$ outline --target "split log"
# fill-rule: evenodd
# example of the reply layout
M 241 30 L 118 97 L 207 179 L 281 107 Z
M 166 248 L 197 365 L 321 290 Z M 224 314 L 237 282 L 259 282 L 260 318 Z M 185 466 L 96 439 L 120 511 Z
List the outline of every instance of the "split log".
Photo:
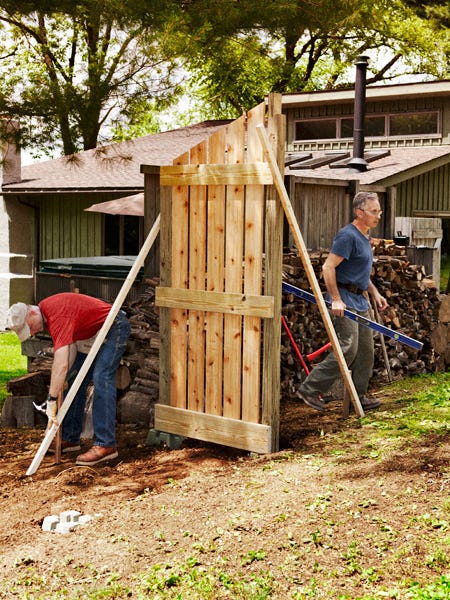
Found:
M 45 401 L 47 395 L 50 378 L 48 373 L 44 371 L 40 371 L 38 372 L 32 372 L 12 379 L 7 382 L 7 391 L 14 396 L 28 397 L 32 396 L 35 401 L 39 404 Z

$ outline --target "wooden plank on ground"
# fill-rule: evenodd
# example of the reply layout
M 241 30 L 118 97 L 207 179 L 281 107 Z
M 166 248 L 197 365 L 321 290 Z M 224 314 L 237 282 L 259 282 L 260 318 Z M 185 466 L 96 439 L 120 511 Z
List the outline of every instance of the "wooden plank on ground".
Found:
M 261 294 L 262 284 L 263 233 L 265 189 L 263 185 L 246 185 L 246 191 L 244 239 L 244 294 Z M 261 385 L 260 379 L 261 373 L 261 319 L 256 316 L 248 316 L 243 319 L 242 382 L 242 420 L 258 423 L 260 419 Z M 264 156 L 255 125 L 264 124 L 265 108 L 265 102 L 248 112 L 247 118 L 247 147 L 246 160 L 251 163 L 264 162 Z
M 188 288 L 188 256 L 187 249 L 188 245 L 189 201 L 189 190 L 186 185 L 182 185 L 174 186 L 172 192 L 172 202 L 171 271 L 172 278 L 171 285 L 177 288 Z M 170 405 L 182 408 L 187 407 L 186 389 L 187 367 L 187 308 L 172 309 L 171 320 L 171 348 Z M 187 164 L 190 156 L 186 153 L 176 161 L 181 164 Z
M 225 292 L 242 293 L 242 278 L 244 206 L 245 198 L 243 185 L 227 185 L 226 210 Z M 236 419 L 241 419 L 242 330 L 242 318 L 237 315 L 224 315 L 224 378 L 223 401 L 223 416 Z M 245 119 L 241 117 L 229 125 L 227 141 L 229 161 L 230 165 L 243 163 L 244 159 L 245 133 Z
M 243 422 L 239 420 L 212 415 L 155 404 L 155 428 L 160 431 L 168 431 L 174 434 L 204 441 L 264 454 L 270 452 L 271 428 L 267 425 Z
M 224 314 L 234 314 L 259 318 L 273 318 L 273 297 L 265 296 L 259 296 L 239 293 L 211 292 L 202 290 L 182 289 L 158 286 L 156 290 L 155 302 L 156 306 L 177 308 L 189 306 L 190 310 L 217 312 Z
M 206 278 L 206 245 L 207 241 L 206 220 L 206 187 L 202 185 L 190 186 L 189 213 L 189 290 L 204 290 Z M 204 412 L 204 391 L 205 353 L 204 342 L 205 337 L 204 330 L 204 311 L 194 310 L 189 306 L 188 321 L 188 348 L 187 409 Z M 206 160 L 206 154 L 207 146 L 205 140 L 190 150 L 190 165 L 201 166 Z

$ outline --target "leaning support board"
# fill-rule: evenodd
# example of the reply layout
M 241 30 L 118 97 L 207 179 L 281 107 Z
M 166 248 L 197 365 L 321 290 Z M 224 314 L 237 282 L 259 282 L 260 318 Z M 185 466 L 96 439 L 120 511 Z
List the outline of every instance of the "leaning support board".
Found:
M 289 198 L 285 187 L 284 182 L 266 132 L 263 125 L 258 125 L 257 130 L 263 147 L 264 153 L 272 172 L 274 183 L 276 188 L 295 242 L 298 250 L 310 284 L 316 298 L 317 303 L 334 352 L 347 390 L 357 415 L 363 417 L 364 413 L 348 367 L 337 337 L 335 330 L 314 271 Z
M 344 316 L 354 321 L 394 340 L 417 350 L 421 350 L 423 346 L 422 343 L 399 332 L 391 329 L 377 322 L 357 314 L 345 308 L 344 312 Z M 311 303 L 317 303 L 314 295 L 304 290 L 289 284 L 285 283 L 282 286 L 283 291 L 287 293 L 291 293 L 300 298 Z
M 37 470 L 66 414 L 83 380 L 92 364 L 122 305 L 143 264 L 145 259 L 153 245 L 159 232 L 160 222 L 159 214 L 152 228 L 146 239 L 136 260 L 123 284 L 121 289 L 106 319 L 98 333 L 92 346 L 85 360 L 73 382 L 60 409 L 57 414 L 57 425 L 53 423 L 48 429 L 40 446 L 29 468 L 26 473 L 27 476 L 33 475 Z

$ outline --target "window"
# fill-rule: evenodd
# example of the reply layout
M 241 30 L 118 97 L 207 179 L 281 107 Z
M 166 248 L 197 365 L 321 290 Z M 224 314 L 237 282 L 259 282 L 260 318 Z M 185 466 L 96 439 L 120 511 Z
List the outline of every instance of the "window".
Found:
M 364 133 L 367 138 L 404 136 L 438 135 L 440 131 L 438 110 L 431 112 L 424 112 L 393 114 L 365 115 Z M 337 117 L 332 118 L 300 120 L 295 122 L 295 140 L 300 141 L 326 139 L 344 139 L 353 137 L 353 117 Z
M 364 124 L 365 136 L 370 137 L 381 137 L 385 136 L 385 130 L 386 128 L 384 116 L 366 116 Z M 353 118 L 341 119 L 341 138 L 353 138 L 353 127 L 354 123 Z
M 104 255 L 109 256 L 114 255 L 129 256 L 138 255 L 142 243 L 142 237 L 143 219 L 137 216 L 119 215 L 112 215 L 106 214 L 104 218 Z
M 391 115 L 389 119 L 389 135 L 394 136 L 405 136 L 420 135 L 435 134 L 439 133 L 438 128 L 438 114 L 434 112 L 397 115 Z
M 336 128 L 336 119 L 318 119 L 316 120 L 296 122 L 296 139 L 300 139 L 304 140 L 309 139 L 313 140 L 324 139 L 333 139 L 337 137 Z

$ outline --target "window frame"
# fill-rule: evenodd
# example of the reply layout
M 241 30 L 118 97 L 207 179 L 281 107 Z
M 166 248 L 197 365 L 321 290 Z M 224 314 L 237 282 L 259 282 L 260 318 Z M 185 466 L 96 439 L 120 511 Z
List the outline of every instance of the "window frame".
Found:
M 375 140 L 388 139 L 392 140 L 405 139 L 420 139 L 424 137 L 436 139 L 442 137 L 442 111 L 439 109 L 423 109 L 423 110 L 400 112 L 392 112 L 374 113 L 366 114 L 366 118 L 375 117 L 379 118 L 384 117 L 384 135 L 378 136 L 365 136 L 367 140 Z M 293 143 L 311 143 L 321 141 L 341 141 L 352 140 L 354 136 L 346 137 L 342 137 L 342 121 L 351 119 L 353 121 L 353 115 L 339 115 L 341 116 L 330 117 L 330 116 L 294 119 L 293 128 Z M 390 135 L 391 122 L 391 118 L 397 116 L 415 116 L 422 114 L 435 114 L 437 118 L 436 123 L 437 133 L 415 134 Z M 297 138 L 297 124 L 304 122 L 334 121 L 335 119 L 335 125 L 336 137 L 332 138 L 309 138 L 301 139 Z

